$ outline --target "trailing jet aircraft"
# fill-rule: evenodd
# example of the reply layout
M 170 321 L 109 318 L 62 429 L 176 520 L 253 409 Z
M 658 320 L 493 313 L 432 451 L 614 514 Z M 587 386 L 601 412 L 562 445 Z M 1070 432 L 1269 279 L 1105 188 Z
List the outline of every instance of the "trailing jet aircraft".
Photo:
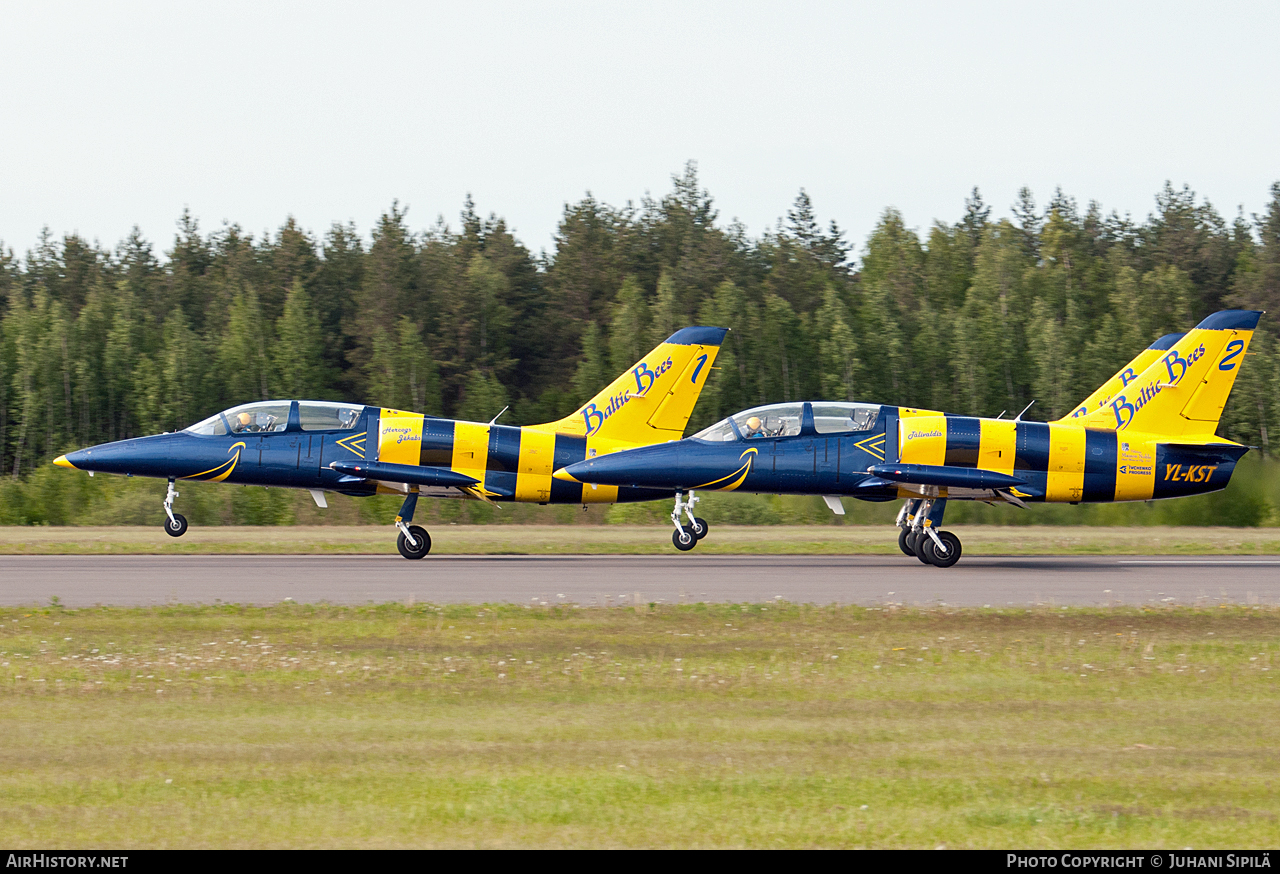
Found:
M 173 511 L 177 479 L 308 489 L 319 507 L 326 507 L 325 490 L 356 496 L 399 493 L 406 497 L 396 520 L 399 552 L 407 559 L 420 559 L 431 550 L 429 532 L 412 523 L 418 496 L 462 497 L 492 502 L 507 501 L 584 504 L 651 500 L 670 496 L 670 489 L 656 491 L 554 481 L 551 473 L 576 461 L 620 449 L 679 439 L 710 373 L 727 329 L 689 326 L 673 334 L 573 414 L 554 423 L 521 427 L 465 422 L 358 404 L 289 400 L 250 403 L 228 409 L 182 431 L 109 443 L 61 455 L 54 464 L 87 471 L 167 478 L 169 485 L 164 501 L 166 533 L 177 538 L 187 532 L 187 519 Z
M 820 494 L 835 513 L 843 514 L 842 495 L 873 501 L 906 500 L 896 520 L 901 551 L 940 568 L 953 566 L 963 551 L 958 536 L 940 528 L 949 499 L 1008 503 L 1145 501 L 1224 489 L 1246 446 L 1215 436 L 1218 422 L 1261 312 L 1223 311 L 1210 316 L 1187 334 L 1162 337 L 1063 418 L 1050 423 L 960 416 L 933 411 L 865 403 L 808 402 L 779 404 L 744 410 L 684 440 L 584 459 L 555 472 L 556 480 L 675 492 L 673 544 L 680 550 L 693 549 L 707 525 L 694 517 L 697 490 Z

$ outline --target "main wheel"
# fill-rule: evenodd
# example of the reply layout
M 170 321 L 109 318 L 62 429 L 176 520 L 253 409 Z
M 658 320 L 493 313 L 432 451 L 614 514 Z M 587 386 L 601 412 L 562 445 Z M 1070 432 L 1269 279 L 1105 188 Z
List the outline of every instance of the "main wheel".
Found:
M 923 564 L 930 564 L 929 560 L 925 557 L 924 549 L 926 544 L 933 543 L 927 532 L 921 531 L 916 534 L 913 544 L 914 554 Z
M 417 542 L 416 545 L 411 545 L 403 533 L 398 534 L 397 547 L 402 556 L 412 560 L 421 559 L 429 553 L 431 546 L 431 538 L 425 529 L 419 526 L 409 526 L 409 532 Z
M 698 539 L 690 530 L 687 526 L 681 530 L 673 531 L 672 540 L 676 548 L 682 551 L 687 551 L 691 550 L 696 546 Z
M 901 528 L 898 537 L 898 544 L 901 551 L 904 555 L 915 557 L 914 551 L 910 544 L 911 529 L 906 528 Z
M 707 534 L 709 529 L 707 523 L 701 518 L 695 517 L 693 524 L 687 527 L 691 528 L 697 540 L 702 540 Z
M 180 537 L 185 534 L 188 528 L 188 523 L 185 517 L 180 514 L 175 513 L 172 520 L 167 520 L 164 524 L 165 533 L 172 537 Z
M 940 549 L 931 538 L 927 538 L 927 542 L 924 547 L 925 558 L 928 563 L 940 568 L 952 567 L 961 557 L 962 550 L 961 543 L 958 537 L 949 531 L 939 531 L 938 535 L 944 548 Z

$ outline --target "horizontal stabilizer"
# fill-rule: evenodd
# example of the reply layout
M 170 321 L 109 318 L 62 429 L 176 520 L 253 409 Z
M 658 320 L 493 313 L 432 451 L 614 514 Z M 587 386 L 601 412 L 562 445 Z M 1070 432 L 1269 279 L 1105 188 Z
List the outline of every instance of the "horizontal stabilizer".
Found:
M 1026 485 L 1025 480 L 1009 475 L 987 470 L 954 466 L 913 464 L 881 464 L 868 467 L 868 473 L 883 480 L 908 484 L 983 490 L 1005 490 Z
M 368 480 L 393 483 L 403 483 L 412 485 L 465 488 L 479 484 L 477 479 L 448 469 L 410 465 L 370 462 L 335 461 L 330 464 L 330 468 L 338 472 Z

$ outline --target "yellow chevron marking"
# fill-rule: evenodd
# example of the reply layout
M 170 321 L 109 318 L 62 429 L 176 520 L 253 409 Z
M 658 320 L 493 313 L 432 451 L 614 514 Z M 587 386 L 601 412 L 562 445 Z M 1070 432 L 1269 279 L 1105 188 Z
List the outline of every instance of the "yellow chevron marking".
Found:
M 232 473 L 236 466 L 243 450 L 247 449 L 246 443 L 242 440 L 230 446 L 228 452 L 236 450 L 235 456 L 226 462 L 212 469 L 181 478 L 192 480 L 212 474 L 215 474 L 209 478 L 208 482 L 222 482 Z
M 886 437 L 885 432 L 881 434 L 869 437 L 855 444 L 855 447 L 861 449 L 883 461 L 884 459 L 884 449 Z
M 758 447 L 753 447 L 746 450 L 740 455 L 740 459 L 745 458 L 745 463 L 735 471 L 723 477 L 695 487 L 693 489 L 710 489 L 722 491 L 732 491 L 738 488 L 745 480 L 751 470 L 753 462 L 758 454 Z M 726 482 L 734 477 L 738 478 L 727 485 L 717 486 L 717 484 Z
M 365 458 L 365 445 L 368 434 L 367 430 L 357 435 L 352 435 L 337 441 L 337 444 L 352 452 L 361 458 Z

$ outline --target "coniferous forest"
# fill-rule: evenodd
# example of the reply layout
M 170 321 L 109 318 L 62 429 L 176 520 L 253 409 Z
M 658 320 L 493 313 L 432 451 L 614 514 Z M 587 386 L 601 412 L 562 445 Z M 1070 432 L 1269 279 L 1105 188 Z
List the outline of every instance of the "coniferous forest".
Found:
M 1268 309 L 1224 416 L 1220 434 L 1267 450 L 1270 434 L 1280 433 L 1280 370 L 1274 314 L 1280 313 L 1280 182 L 1272 185 L 1263 215 L 1227 217 L 1186 187 L 1159 190 L 1146 219 L 1134 220 L 1060 192 L 1041 205 L 1025 188 L 1005 219 L 975 189 L 951 220 L 915 230 L 891 207 L 860 245 L 818 214 L 804 190 L 772 229 L 757 237 L 721 217 L 690 163 L 663 196 L 615 207 L 588 196 L 564 207 L 552 251 L 535 255 L 496 217 L 467 200 L 458 219 L 416 229 L 406 208 L 393 203 L 368 234 L 350 223 L 315 232 L 289 219 L 273 234 L 256 237 L 232 223 L 210 231 L 183 214 L 171 240 L 150 242 L 136 230 L 114 248 L 45 232 L 24 256 L 0 244 L 0 466 L 17 479 L 63 451 L 105 441 L 182 428 L 219 409 L 250 400 L 283 397 L 350 400 L 485 422 L 510 403 L 503 423 L 526 424 L 564 416 L 675 329 L 694 322 L 732 328 L 691 425 L 689 432 L 736 410 L 766 402 L 815 398 L 868 400 L 980 415 L 1015 412 L 1036 400 L 1026 417 L 1045 420 L 1062 415 L 1157 336 L 1191 328 L 1208 313 L 1230 307 Z

